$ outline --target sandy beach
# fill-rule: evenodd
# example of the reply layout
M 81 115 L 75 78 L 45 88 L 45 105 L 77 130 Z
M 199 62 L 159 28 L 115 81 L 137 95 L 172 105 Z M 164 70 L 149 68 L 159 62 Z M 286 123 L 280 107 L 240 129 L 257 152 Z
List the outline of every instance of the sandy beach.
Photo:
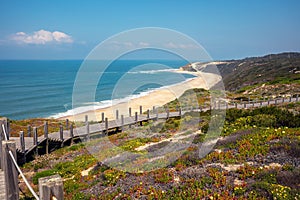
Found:
M 180 97 L 186 90 L 194 88 L 201 88 L 208 89 L 221 78 L 213 74 L 206 73 L 200 72 L 190 72 L 182 71 L 178 70 L 178 73 L 187 73 L 195 75 L 197 77 L 187 80 L 187 81 L 159 89 L 155 90 L 144 96 L 129 100 L 128 102 L 121 103 L 104 108 L 98 109 L 60 118 L 58 119 L 68 119 L 74 121 L 84 121 L 86 114 L 90 121 L 101 121 L 101 113 L 105 113 L 105 117 L 111 120 L 116 118 L 116 110 L 119 110 L 119 116 L 124 115 L 125 117 L 129 115 L 129 108 L 131 107 L 133 116 L 135 112 L 139 112 L 140 105 L 143 107 L 143 112 L 148 109 L 152 110 L 153 106 L 161 106 L 175 99 Z

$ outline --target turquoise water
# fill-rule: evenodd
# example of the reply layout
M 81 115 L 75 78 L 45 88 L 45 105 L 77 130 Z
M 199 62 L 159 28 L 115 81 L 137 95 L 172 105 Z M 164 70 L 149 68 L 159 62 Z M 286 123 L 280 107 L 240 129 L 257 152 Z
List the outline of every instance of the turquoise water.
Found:
M 181 60 L 145 61 L 147 60 L 121 60 L 113 62 L 105 71 L 101 71 L 102 75 L 96 90 L 94 102 L 84 102 L 73 109 L 72 102 L 73 86 L 78 71 L 82 63 L 82 60 L 62 60 L 58 61 L 34 60 L 11 60 L 9 61 L 0 61 L 0 116 L 4 116 L 13 119 L 18 119 L 42 117 L 55 117 L 64 116 L 74 110 L 83 111 L 91 109 L 91 106 L 97 106 L 97 108 L 106 107 L 112 104 L 112 98 L 121 99 L 126 99 L 135 98 L 141 95 L 145 95 L 150 91 L 164 86 L 178 83 L 192 77 L 191 75 L 179 75 L 172 70 L 180 67 L 187 63 Z M 133 79 L 137 86 L 135 91 L 130 93 L 122 92 L 114 95 L 114 90 L 115 86 L 122 77 L 130 74 Z M 149 84 L 140 85 L 140 80 L 148 80 Z M 102 70 L 101 61 L 98 60 L 99 70 Z M 155 83 L 163 79 L 164 85 Z M 144 64 L 148 64 L 146 67 L 138 68 Z

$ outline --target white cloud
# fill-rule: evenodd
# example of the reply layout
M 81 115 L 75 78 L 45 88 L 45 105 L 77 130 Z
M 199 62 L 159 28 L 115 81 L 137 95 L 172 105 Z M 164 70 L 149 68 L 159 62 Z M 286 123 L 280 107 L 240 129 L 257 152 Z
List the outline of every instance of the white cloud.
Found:
M 148 47 L 150 44 L 146 42 L 139 42 L 139 46 L 144 47 Z
M 114 49 L 125 49 L 123 48 L 127 49 L 138 48 L 148 47 L 150 44 L 146 42 L 133 42 L 127 41 L 125 42 L 113 41 L 109 43 L 110 47 Z
M 62 32 L 56 31 L 52 32 L 48 31 L 42 29 L 42 30 L 37 31 L 32 34 L 28 34 L 23 32 L 19 32 L 15 34 L 11 37 L 11 39 L 19 43 L 32 44 L 38 44 L 57 43 L 72 43 L 73 41 L 72 37 Z
M 199 47 L 193 44 L 176 44 L 172 42 L 170 42 L 164 45 L 164 46 L 168 48 L 179 49 L 195 49 L 199 48 Z

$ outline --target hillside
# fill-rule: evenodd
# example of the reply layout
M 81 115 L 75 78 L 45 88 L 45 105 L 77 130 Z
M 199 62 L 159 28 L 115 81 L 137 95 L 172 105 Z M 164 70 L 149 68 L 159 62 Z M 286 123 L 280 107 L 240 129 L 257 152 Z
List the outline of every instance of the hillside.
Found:
M 223 78 L 224 85 L 226 90 L 231 91 L 237 91 L 247 86 L 250 86 L 258 84 L 269 83 L 273 84 L 280 83 L 292 83 L 300 80 L 300 53 L 281 53 L 279 54 L 272 54 L 261 57 L 255 57 L 247 58 L 239 60 L 229 60 L 217 62 L 203 63 L 197 64 L 197 66 L 200 70 L 204 66 L 215 65 L 217 66 Z M 184 70 L 191 71 L 191 67 L 192 66 L 188 65 L 183 67 Z M 208 67 L 203 70 L 209 70 L 209 67 Z
M 280 102 L 275 106 L 268 106 L 259 108 L 239 109 L 232 108 L 226 111 L 226 116 L 221 112 L 212 113 L 208 111 L 188 111 L 180 117 L 170 118 L 166 120 L 153 120 L 123 128 L 121 132 L 81 143 L 62 148 L 48 155 L 36 156 L 34 160 L 23 165 L 22 169 L 33 188 L 38 192 L 38 178 L 58 174 L 63 178 L 65 199 L 219 199 L 299 199 L 300 195 L 300 102 Z M 233 100 L 243 97 L 247 100 L 273 96 L 275 90 L 279 95 L 294 94 L 300 94 L 300 53 L 284 53 L 254 58 L 247 58 L 240 60 L 221 61 L 210 63 L 199 63 L 182 68 L 192 72 L 196 66 L 199 70 L 210 71 L 209 65 L 217 65 L 223 77 L 229 99 Z M 199 88 L 186 91 L 181 97 L 165 105 L 173 112 L 178 105 L 178 101 L 182 102 L 182 106 L 193 105 L 193 96 L 196 92 L 197 103 L 209 105 L 209 91 Z M 218 141 L 211 151 L 203 157 L 199 155 L 206 142 Z M 24 182 L 19 181 L 23 199 L 33 199 Z M 212 126 L 222 130 L 220 135 L 216 135 L 208 129 Z M 23 122 L 15 121 L 11 124 L 18 128 L 22 128 Z M 224 123 L 219 128 L 217 121 L 224 117 Z M 32 125 L 41 123 L 37 121 L 29 121 Z M 164 107 L 160 107 L 157 111 L 163 111 Z M 108 146 L 108 140 L 113 144 Z M 53 126 L 53 130 L 58 128 Z
M 35 160 L 24 165 L 22 169 L 32 185 L 37 191 L 38 178 L 55 174 L 61 175 L 64 181 L 65 199 L 177 199 L 260 199 L 300 199 L 300 172 L 299 165 L 300 145 L 299 113 L 296 117 L 292 112 L 283 109 L 274 107 L 266 107 L 250 110 L 242 110 L 232 109 L 228 110 L 223 130 L 218 142 L 212 151 L 203 158 L 199 158 L 199 149 L 208 136 L 205 130 L 194 132 L 194 128 L 198 128 L 197 113 L 193 112 L 187 113 L 181 118 L 168 119 L 162 129 L 163 121 L 154 121 L 127 129 L 120 133 L 108 136 L 109 141 L 117 146 L 112 146 L 98 154 L 97 159 L 88 150 L 88 146 L 95 145 L 95 141 L 78 144 L 58 150 L 49 155 L 37 156 Z M 173 154 L 173 150 L 162 156 L 158 155 L 149 160 L 147 155 L 158 152 L 166 146 L 173 144 L 173 147 L 179 147 L 185 144 L 188 140 L 193 141 L 187 149 L 175 151 L 181 155 L 176 161 L 157 169 L 157 166 L 164 165 Z M 139 171 L 135 173 L 119 170 L 106 164 L 108 158 L 118 158 L 114 161 L 123 166 L 133 167 L 137 164 L 154 170 Z M 188 122 L 188 130 L 178 134 L 178 125 L 184 121 Z M 25 193 L 23 199 L 33 199 L 23 183 L 21 183 L 21 188 Z M 122 149 L 140 156 L 134 159 L 126 157 Z M 201 112 L 205 124 L 210 119 L 210 112 Z M 99 138 L 96 142 L 105 146 L 104 138 Z M 146 132 L 144 139 L 138 136 Z M 299 106 L 299 102 L 297 105 L 292 104 L 288 106 Z

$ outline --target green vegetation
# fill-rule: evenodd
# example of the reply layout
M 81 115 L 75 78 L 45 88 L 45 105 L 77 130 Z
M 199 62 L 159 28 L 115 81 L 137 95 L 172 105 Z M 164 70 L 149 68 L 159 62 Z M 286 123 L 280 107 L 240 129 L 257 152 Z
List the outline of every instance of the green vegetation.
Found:
M 233 199 L 300 199 L 300 170 L 299 166 L 300 146 L 300 102 L 259 108 L 243 109 L 231 109 L 227 110 L 223 127 L 219 127 L 218 122 L 222 113 L 216 112 L 212 117 L 210 112 L 187 112 L 181 117 L 163 120 L 145 122 L 142 126 L 135 126 L 120 133 L 106 137 L 114 146 L 107 145 L 107 140 L 100 138 L 85 144 L 78 144 L 60 149 L 49 155 L 39 156 L 33 161 L 24 165 L 23 170 L 36 190 L 38 178 L 60 173 L 64 181 L 65 199 L 218 199 L 222 200 Z M 225 87 L 232 92 L 225 93 L 232 100 L 264 99 L 262 97 L 282 96 L 300 93 L 299 73 L 300 59 L 300 54 L 281 54 L 259 58 L 249 58 L 237 61 L 229 61 L 218 66 L 224 79 Z M 187 91 L 179 98 L 158 109 L 163 113 L 166 107 L 171 111 L 175 111 L 178 106 L 187 110 L 191 107 L 206 106 L 210 106 L 210 96 L 218 91 L 208 91 L 201 89 L 193 89 Z M 123 151 L 127 151 L 140 158 L 135 160 L 125 160 L 118 164 L 130 167 L 137 166 L 144 166 L 145 171 L 140 171 L 133 173 L 124 172 L 108 166 L 104 162 L 106 158 L 113 158 L 121 155 Z M 179 151 L 169 152 L 163 156 L 147 157 L 150 153 L 159 150 L 169 144 L 183 145 L 190 142 L 188 147 Z M 203 142 L 221 137 L 212 150 L 203 157 L 199 157 L 199 148 Z M 96 159 L 84 148 L 99 144 L 105 147 Z M 222 128 L 222 132 L 220 136 L 207 132 L 212 125 L 216 128 Z M 26 130 L 27 122 L 16 121 L 12 123 L 21 127 Z M 169 164 L 167 158 L 177 155 L 181 155 L 173 162 Z M 42 125 L 44 121 L 40 120 L 35 126 Z M 30 197 L 29 192 L 25 190 L 26 195 Z M 141 150 L 137 147 L 146 147 Z M 157 169 L 160 165 L 165 167 Z M 52 122 L 58 124 L 63 122 Z
M 18 137 L 20 132 L 20 131 L 24 131 L 24 132 L 27 137 L 27 132 L 29 124 L 31 127 L 31 137 L 33 134 L 33 127 L 37 127 L 38 135 L 39 136 L 43 135 L 44 133 L 44 123 L 47 122 L 48 124 L 48 132 L 50 133 L 59 131 L 61 123 L 66 129 L 65 124 L 66 122 L 62 120 L 51 119 L 35 118 L 34 119 L 16 120 L 10 120 L 10 135 L 14 137 Z M 69 122 L 69 126 L 72 123 L 74 128 L 77 125 L 73 122 Z M 82 124 L 76 124 L 79 126 Z
M 36 185 L 38 178 L 58 173 L 64 178 L 64 188 L 67 199 L 113 199 L 117 197 L 126 199 L 146 197 L 150 199 L 192 199 L 199 198 L 222 199 L 291 199 L 300 197 L 299 183 L 300 177 L 300 166 L 294 163 L 300 156 L 300 142 L 299 115 L 282 108 L 270 107 L 247 110 L 230 109 L 227 113 L 223 133 L 225 139 L 218 143 L 213 151 L 200 160 L 198 156 L 198 144 L 204 140 L 205 134 L 198 135 L 194 139 L 194 143 L 182 153 L 182 156 L 169 166 L 150 172 L 143 172 L 135 174 L 131 174 L 111 168 L 100 163 L 86 151 L 83 144 L 79 144 L 61 149 L 51 154 L 51 159 L 40 157 L 34 161 L 25 165 L 24 170 L 35 170 L 32 180 Z M 199 127 L 199 121 L 195 123 L 193 116 L 198 116 L 194 111 L 184 115 L 182 119 L 169 119 L 165 124 L 150 122 L 144 127 L 109 136 L 110 141 L 115 143 L 122 149 L 135 152 L 136 148 L 152 142 L 158 142 L 173 135 L 178 123 L 182 120 L 187 120 L 191 126 Z M 157 135 L 150 135 L 144 139 L 132 137 L 132 131 L 146 131 L 151 128 L 158 131 Z M 86 176 L 82 176 L 81 171 L 93 167 Z M 210 119 L 208 113 L 202 113 L 205 121 Z M 188 135 L 194 132 L 189 131 L 182 135 Z M 235 169 L 226 169 L 235 165 Z M 86 191 L 97 191 L 97 193 L 91 193 Z M 276 156 L 280 151 L 281 157 Z
M 300 70 L 300 53 L 281 53 L 283 54 L 269 55 L 263 57 L 259 57 L 247 58 L 239 60 L 231 60 L 221 64 L 218 64 L 217 66 L 221 73 L 226 90 L 231 91 L 238 91 L 243 92 L 249 89 L 256 84 L 258 86 L 265 83 L 274 85 L 279 84 L 279 85 L 288 84 L 296 84 L 298 85 L 297 89 L 294 88 L 293 92 L 299 92 L 299 84 L 300 72 L 296 72 Z M 250 88 L 246 88 L 244 87 L 250 86 Z M 260 95 L 264 95 L 262 92 Z
M 192 89 L 185 91 L 183 95 L 177 99 L 174 100 L 168 103 L 163 107 L 165 107 L 169 108 L 170 111 L 174 111 L 179 107 L 181 107 L 183 109 L 189 109 L 192 107 L 199 107 L 199 105 L 204 106 L 208 106 L 210 103 L 210 92 L 212 92 L 213 91 L 208 91 L 204 89 L 200 88 L 194 88 L 196 89 Z M 162 108 L 158 110 L 160 111 L 164 111 L 164 109 Z
M 45 171 L 37 172 L 33 178 L 33 183 L 36 184 L 38 183 L 38 178 L 39 178 L 56 174 L 59 174 L 61 177 L 66 178 L 70 178 L 73 176 L 80 174 L 81 170 L 84 169 L 85 169 L 95 164 L 96 163 L 96 159 L 92 156 L 87 154 L 88 155 L 81 155 L 75 158 L 74 157 L 74 161 L 60 162 L 53 166 L 53 168 Z

